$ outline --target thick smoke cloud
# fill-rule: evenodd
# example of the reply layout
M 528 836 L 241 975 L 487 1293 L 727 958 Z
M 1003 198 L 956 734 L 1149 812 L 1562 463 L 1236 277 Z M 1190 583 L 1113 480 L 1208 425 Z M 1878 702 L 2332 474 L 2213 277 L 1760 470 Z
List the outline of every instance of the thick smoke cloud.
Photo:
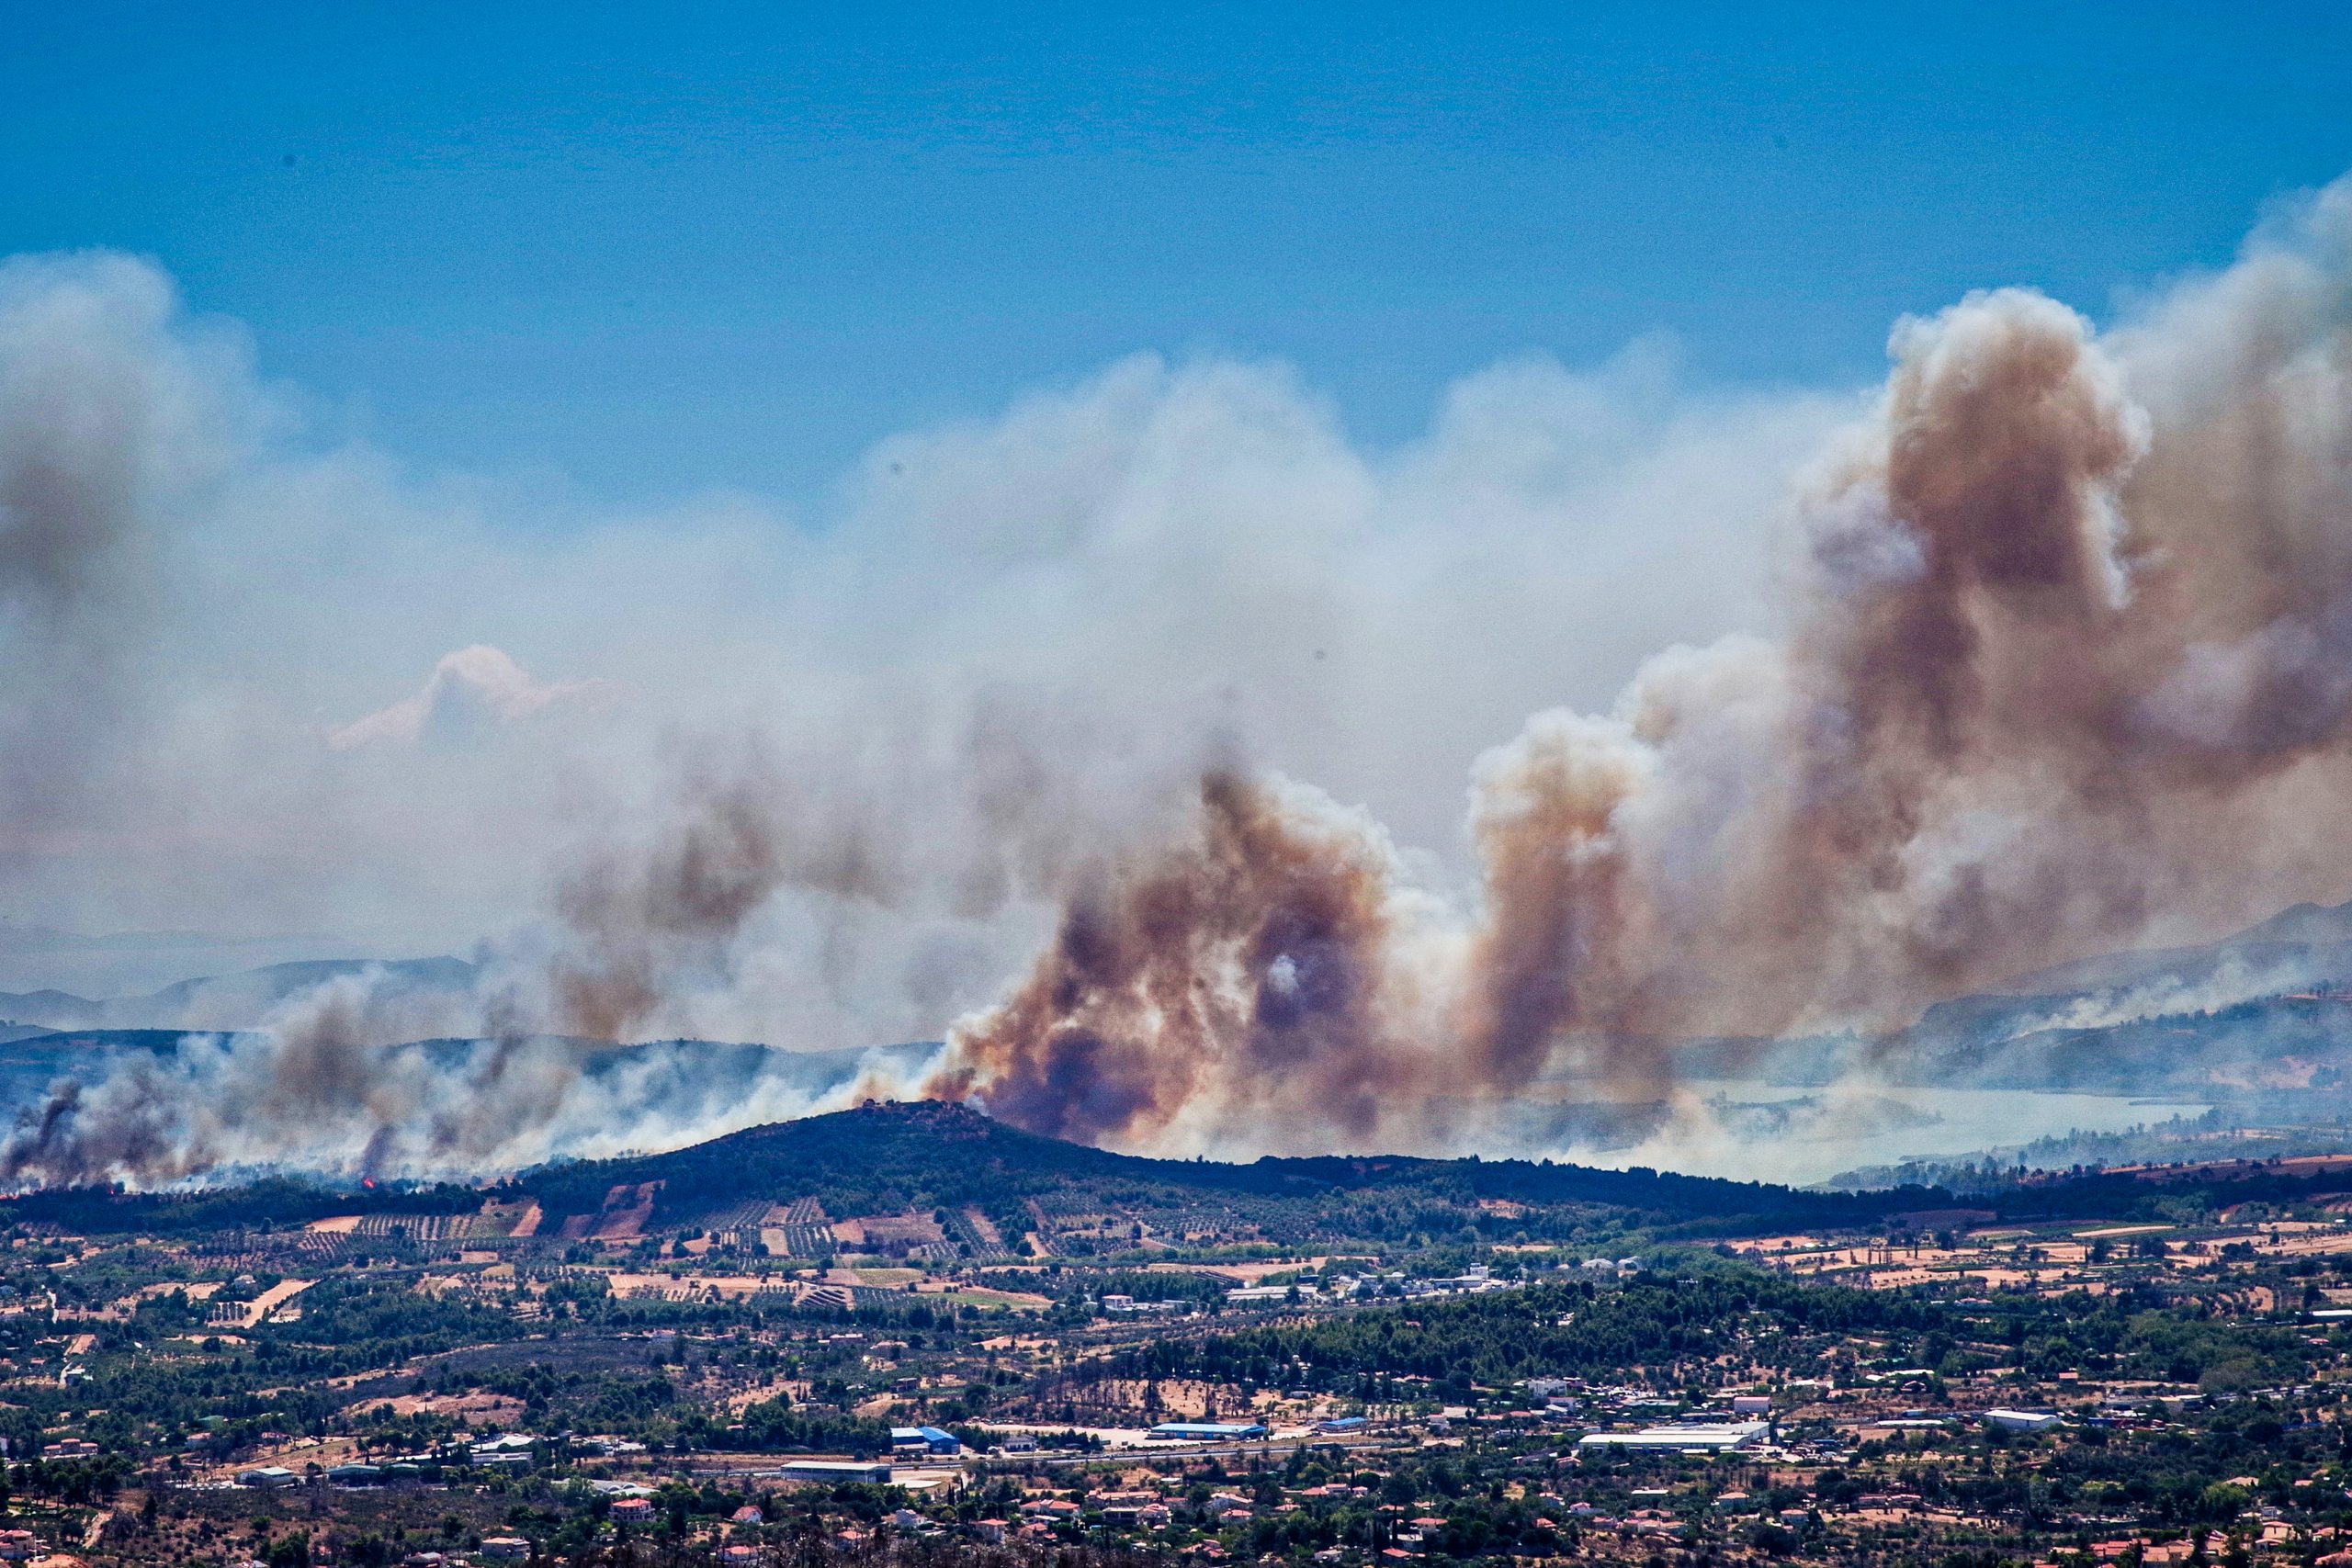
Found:
M 1182 1118 L 1188 1141 L 1264 1140 L 1270 1128 L 1300 1127 L 1310 1144 L 1368 1137 L 1382 1125 L 1381 1099 L 1412 1081 L 1406 1026 L 1416 1003 L 1405 949 L 1419 913 L 1402 891 L 1394 852 L 1376 826 L 1312 793 L 1218 771 L 1202 780 L 1197 828 L 1145 862 L 1105 865 L 1080 877 L 1047 953 L 1012 998 L 958 1037 L 956 1060 L 930 1087 L 934 1093 L 966 1095 L 980 1085 L 993 1114 L 1057 1136 L 1154 1145 Z
M 1449 389 L 1425 438 L 1368 456 L 1278 367 L 1136 359 L 981 421 L 882 442 L 820 514 L 707 496 L 655 516 L 594 516 L 513 479 L 419 480 L 362 446 L 321 440 L 255 385 L 227 328 L 191 325 L 152 268 L 105 257 L 18 265 L 0 290 L 0 652 L 28 679 L 8 701 L 6 891 L 49 924 L 335 929 L 378 950 L 481 949 L 482 982 L 430 1021 L 361 994 L 307 999 L 257 1031 L 62 1089 L 17 1140 L 17 1178 L 170 1179 L 240 1160 L 443 1172 L 717 1126 L 680 1084 L 623 1107 L 554 1035 L 845 1046 L 949 1034 L 932 1089 L 1070 1137 L 1176 1151 L 1495 1145 L 1514 1102 L 1554 1093 L 1626 1126 L 1688 1115 L 1682 1041 L 1898 1025 L 1936 998 L 2118 944 L 2204 938 L 2299 899 L 2346 896 L 2352 692 L 2352 190 L 2335 188 L 2255 240 L 2231 270 L 2185 285 L 2105 333 L 2039 295 L 1996 291 L 1897 327 L 1889 380 L 1870 398 L 1693 395 L 1654 344 L 1584 376 L 1537 360 L 1495 367 Z M 482 1042 L 456 1056 L 401 1048 L 424 1024 Z
M 1414 1141 L 1432 1096 L 1466 1092 L 1500 1100 L 1565 1062 L 1590 1093 L 1663 1112 L 1675 1090 L 1677 1040 L 1900 1025 L 1929 1000 L 2051 963 L 2175 931 L 2206 934 L 2297 897 L 2341 897 L 2352 872 L 2335 850 L 2352 783 L 2346 750 L 2352 617 L 2352 319 L 2344 309 L 2352 189 L 2326 194 L 2287 243 L 2267 237 L 2232 275 L 2188 288 L 2147 321 L 2103 343 L 2080 316 L 2033 293 L 1990 292 L 1895 331 L 1894 374 L 1873 411 L 1827 446 L 1792 503 L 1804 550 L 1787 636 L 1674 649 L 1647 664 L 1606 718 L 1548 711 L 1476 767 L 1469 823 L 1484 874 L 1456 974 L 1456 1029 L 1401 1086 L 1377 1015 L 1351 1047 L 1390 1112 L 1373 1128 L 1338 1109 L 1322 1119 L 1328 1142 Z M 968 1089 L 1015 1119 L 1042 1122 L 1040 1078 L 1057 1108 L 1116 1107 L 1078 1131 L 1115 1139 L 1166 1122 L 1204 1092 L 1193 1058 L 1249 1062 L 1256 1036 L 1230 1027 L 1214 1047 L 1159 1053 L 1154 1016 L 1102 1039 L 1085 1030 L 1135 959 L 1099 948 L 1073 967 L 1064 940 L 1012 1002 L 961 1027 L 957 1050 L 983 1066 Z M 1184 934 L 1152 930 L 1151 952 L 1181 948 Z M 1179 858 L 1140 879 L 1196 874 Z M 1193 983 L 1217 990 L 1220 972 L 1196 966 Z
M 242 365 L 220 340 L 183 335 L 169 353 L 154 352 L 172 315 L 171 292 L 149 270 L 123 259 L 84 263 L 19 261 L 0 265 L 0 672 L 8 694 L 0 713 L 0 834 L 9 853 L 34 853 L 90 826 L 108 804 L 84 794 L 91 775 L 114 755 L 144 705 L 143 671 L 172 525 L 187 514 L 232 457 L 245 413 L 236 395 L 215 396 L 214 386 L 242 381 Z

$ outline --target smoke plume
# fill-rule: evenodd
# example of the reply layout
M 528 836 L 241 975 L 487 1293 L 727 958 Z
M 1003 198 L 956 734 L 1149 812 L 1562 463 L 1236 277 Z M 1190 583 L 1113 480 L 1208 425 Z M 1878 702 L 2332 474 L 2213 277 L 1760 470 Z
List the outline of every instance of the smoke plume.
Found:
M 956 1062 L 931 1086 L 936 1094 L 963 1095 L 982 1085 L 992 1114 L 1059 1137 L 1151 1145 L 1164 1142 L 1181 1117 L 1188 1139 L 1216 1144 L 1237 1133 L 1255 1141 L 1285 1125 L 1307 1129 L 1307 1145 L 1370 1137 L 1381 1126 L 1381 1099 L 1410 1082 L 1405 1026 L 1416 1000 L 1403 952 L 1416 916 L 1401 890 L 1393 852 L 1376 826 L 1310 792 L 1217 770 L 1202 779 L 1196 829 L 1140 864 L 1112 864 L 1087 874 L 1069 900 L 1050 947 L 1015 994 L 979 1024 L 957 1035 Z
M 758 1047 L 723 1048 L 682 1042 L 628 1048 L 558 1037 L 508 1035 L 382 1044 L 371 1006 L 372 976 L 335 979 L 275 1010 L 250 1032 L 186 1036 L 170 1054 L 121 1051 L 100 1074 L 63 1081 L 23 1112 L 0 1145 L 0 1182 L 12 1187 L 124 1181 L 145 1188 L 227 1172 L 292 1168 L 352 1176 L 465 1179 L 516 1170 L 559 1157 L 596 1157 L 679 1145 L 750 1126 L 841 1108 L 899 1079 L 900 1065 L 886 1057 L 811 1058 Z
M 1354 1061 L 1390 1125 L 1345 1094 L 1316 1096 L 1325 1142 L 1410 1137 L 1422 1101 L 1442 1092 L 1502 1098 L 1564 1063 L 1589 1095 L 1665 1102 L 1674 1089 L 1676 1040 L 1900 1025 L 1934 998 L 2243 908 L 2253 889 L 2342 891 L 2352 677 L 2352 333 L 2344 306 L 2352 190 L 2322 198 L 2290 249 L 2260 243 L 2239 268 L 2104 342 L 2081 317 L 2038 294 L 1994 291 L 1896 329 L 1892 378 L 1870 416 L 1835 438 L 1798 487 L 1792 517 L 1804 547 L 1787 636 L 1675 649 L 1645 667 L 1608 717 L 1546 712 L 1475 770 L 1469 830 L 1483 871 L 1454 972 L 1452 1038 L 1408 1086 L 1395 1069 L 1398 1020 L 1372 1004 L 1336 1011 L 1317 1058 Z M 955 1043 L 973 1069 L 948 1081 L 1015 1121 L 1053 1128 L 1069 1106 L 1114 1105 L 1080 1130 L 1133 1135 L 1204 1095 L 1232 1110 L 1265 1047 L 1250 1005 L 1269 971 L 1233 962 L 1214 937 L 1237 908 L 1202 858 L 1182 852 L 1130 874 L 1160 920 L 1102 921 L 1077 904 L 1062 938 L 1010 1002 L 961 1026 Z M 1159 995 L 1198 997 L 1171 1044 L 1161 1010 L 1130 1005 L 1139 964 Z M 1295 1112 L 1264 1124 L 1296 1141 Z M 1217 962 L 1182 964 L 1207 937 Z
M 1166 1151 L 1501 1146 L 1512 1111 L 1549 1096 L 1623 1135 L 1691 1124 L 1689 1053 L 1816 1032 L 1887 1032 L 1937 999 L 2124 945 L 2203 940 L 2352 881 L 2352 192 L 2339 185 L 2255 235 L 2233 267 L 2180 284 L 2105 329 L 2037 293 L 1995 290 L 1896 326 L 1886 382 L 1865 395 L 1722 398 L 1684 391 L 1656 344 L 1584 374 L 1522 360 L 1465 377 L 1417 442 L 1365 454 L 1279 366 L 1134 360 L 979 420 L 881 442 L 819 516 L 715 496 L 650 514 L 571 514 L 514 480 L 415 481 L 365 447 L 320 442 L 259 389 L 231 337 L 190 325 L 153 268 L 107 257 L 17 264 L 0 276 L 0 886 L 48 923 L 352 931 L 373 951 L 478 951 L 481 981 L 435 1013 L 350 981 L 170 1055 L 119 1054 L 36 1102 L 6 1156 L 14 1179 L 175 1179 L 238 1162 L 443 1173 L 712 1132 L 741 1112 L 826 1102 L 788 1071 L 794 1050 L 947 1037 L 928 1089 L 1057 1135 Z M 777 1045 L 728 1104 L 613 1047 L 676 1036 Z

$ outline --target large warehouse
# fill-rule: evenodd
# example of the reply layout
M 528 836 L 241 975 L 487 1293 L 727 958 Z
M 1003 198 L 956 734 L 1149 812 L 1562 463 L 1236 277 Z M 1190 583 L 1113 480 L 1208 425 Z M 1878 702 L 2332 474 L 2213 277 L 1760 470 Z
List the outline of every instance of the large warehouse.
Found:
M 1770 1432 L 1770 1424 L 1761 1421 L 1654 1427 L 1633 1432 L 1591 1434 L 1580 1439 L 1579 1448 L 1610 1448 L 1690 1451 L 1727 1452 L 1751 1448 L 1768 1439 Z

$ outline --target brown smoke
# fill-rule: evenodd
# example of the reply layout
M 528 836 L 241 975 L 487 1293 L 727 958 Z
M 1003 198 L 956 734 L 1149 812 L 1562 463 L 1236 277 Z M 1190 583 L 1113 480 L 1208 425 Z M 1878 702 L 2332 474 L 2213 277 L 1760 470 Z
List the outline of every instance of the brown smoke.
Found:
M 1677 1040 L 1901 1023 L 1932 999 L 2147 938 L 2208 935 L 2300 898 L 2342 898 L 2352 874 L 2352 338 L 2340 255 L 2264 257 L 2113 344 L 2040 295 L 1998 291 L 1897 329 L 1893 373 L 1876 412 L 1826 456 L 1794 502 L 1806 549 L 1791 634 L 1776 646 L 1744 637 L 1655 659 L 1608 719 L 1547 713 L 1478 764 L 1470 815 L 1483 897 L 1458 942 L 1402 942 L 1379 916 L 1399 896 L 1355 837 L 1298 833 L 1238 779 L 1211 781 L 1198 840 L 1110 873 L 1069 908 L 1054 945 L 1011 1000 L 960 1030 L 946 1092 L 979 1096 L 995 1114 L 1045 1131 L 1143 1145 L 1191 1122 L 1255 1122 L 1258 1143 L 1347 1145 L 1397 1132 L 1381 1108 L 1400 1092 L 1507 1096 L 1565 1065 L 1597 1098 L 1661 1098 L 1675 1085 Z M 1306 899 L 1332 953 L 1329 997 L 1306 1033 L 1268 1024 L 1268 975 Z M 1448 1002 L 1435 1040 L 1377 966 L 1417 962 Z M 2333 192 L 2314 222 L 2321 253 L 2352 232 L 2352 197 Z
M 1485 871 L 1486 919 L 1470 951 L 1462 1066 L 1475 1086 L 1498 1089 L 1521 1087 L 1545 1068 L 1564 1031 L 1597 1031 L 1608 1078 L 1636 1090 L 1658 1089 L 1648 1062 L 1625 1050 L 1618 1028 L 1628 981 L 1614 934 L 1625 927 L 1626 867 L 1612 819 L 1619 807 L 1639 784 L 1639 760 L 1618 746 L 1597 744 L 1590 724 L 1556 715 L 1552 722 L 1531 726 L 1521 745 L 1488 758 L 1477 779 L 1471 827 Z
M 2211 428 L 2152 426 L 2119 367 L 2071 311 L 2014 291 L 1983 297 L 1896 334 L 1897 366 L 1878 416 L 1800 502 L 1812 545 L 1802 619 L 1784 651 L 1741 644 L 1658 662 L 1628 696 L 1626 731 L 1573 730 L 1571 761 L 1534 766 L 1561 742 L 1538 723 L 1499 775 L 1536 797 L 1510 815 L 1534 830 L 1481 837 L 1489 891 L 1480 953 L 1515 955 L 1476 978 L 1523 1011 L 1519 1035 L 1597 1026 L 1634 1037 L 1898 1022 L 1928 999 L 2135 939 L 2158 913 L 2227 921 L 2290 895 L 2339 895 L 2349 867 L 2299 864 L 2312 837 L 2270 798 L 2281 773 L 2310 762 L 2342 775 L 2345 704 L 2322 722 L 2301 694 L 2242 686 L 2224 728 L 2261 742 L 2222 746 L 2165 718 L 2165 703 L 2215 627 L 2209 573 L 2239 574 L 2244 559 L 2178 547 L 2183 497 L 2170 481 L 2173 444 L 2209 445 Z M 2352 580 L 2339 569 L 2298 590 L 2323 620 L 2342 618 Z M 1593 802 L 1593 777 L 1607 757 L 1621 756 L 1622 800 Z M 2261 507 L 2238 521 L 2204 519 L 2263 550 Z M 2278 619 L 2232 625 L 2225 635 L 2267 646 L 2281 629 Z M 1534 987 L 1514 979 L 1530 950 L 1555 960 Z M 2349 521 L 2339 467 L 2333 491 L 2337 529 Z M 1744 683 L 1745 713 L 1727 715 L 1725 687 Z M 2325 416 L 2342 432 L 2351 412 L 2339 394 Z M 1604 820 L 1619 848 L 1596 863 Z
M 556 897 L 569 944 L 551 963 L 552 1026 L 562 1032 L 611 1042 L 635 1039 L 670 1000 L 699 985 L 725 985 L 735 943 L 750 920 L 787 886 L 848 899 L 885 900 L 892 893 L 892 873 L 874 852 L 869 836 L 852 819 L 821 824 L 775 771 L 753 760 L 726 769 L 700 761 L 684 771 L 673 812 L 656 842 L 625 849 L 603 845 L 566 878 Z
M 762 793 L 739 783 L 709 787 L 695 809 L 672 828 L 670 840 L 642 859 L 603 855 L 570 877 L 559 895 L 559 912 L 580 940 L 577 950 L 558 961 L 554 979 L 559 1018 L 571 1032 L 602 1040 L 624 1040 L 661 1005 L 665 990 L 685 969 L 716 965 L 741 925 L 785 880 L 779 829 Z
M 980 1025 L 958 1036 L 956 1064 L 931 1086 L 935 1094 L 980 1097 L 993 1115 L 1060 1137 L 1129 1145 L 1157 1142 L 1188 1111 L 1213 1123 L 1193 1131 L 1213 1135 L 1224 1121 L 1363 1134 L 1378 1124 L 1381 1097 L 1399 1085 L 1401 1052 L 1389 1032 L 1400 1003 L 1389 948 L 1398 936 L 1392 864 L 1385 843 L 1365 823 L 1293 793 L 1222 770 L 1203 778 L 1195 831 L 1145 862 L 1102 870 L 1068 904 L 1054 942 L 1023 985 Z
M 2120 552 L 2117 489 L 2144 444 L 2139 419 L 2078 317 L 2034 296 L 2005 292 L 1905 329 L 1876 440 L 1806 503 L 1814 518 L 1814 598 L 1791 652 L 1792 699 L 1762 763 L 1792 778 L 1782 816 L 1740 826 L 1764 839 L 1763 884 L 1722 889 L 1761 919 L 1762 956 L 1790 977 L 1731 1014 L 1714 998 L 1668 1025 L 1774 1031 L 1828 1013 L 1889 1022 L 1930 995 L 2026 968 L 2048 953 L 2054 918 L 2089 942 L 2121 933 L 2137 913 L 2131 877 L 2076 881 L 2074 891 L 2114 908 L 2066 908 L 2031 875 L 2038 852 L 2073 858 L 2092 842 L 2061 819 L 2135 809 L 2119 774 L 2131 701 L 2105 663 L 2131 613 L 2132 564 Z M 2035 796 L 2028 827 L 2037 840 L 2009 889 L 1976 863 L 1921 853 L 1974 810 L 2013 820 L 2019 790 Z

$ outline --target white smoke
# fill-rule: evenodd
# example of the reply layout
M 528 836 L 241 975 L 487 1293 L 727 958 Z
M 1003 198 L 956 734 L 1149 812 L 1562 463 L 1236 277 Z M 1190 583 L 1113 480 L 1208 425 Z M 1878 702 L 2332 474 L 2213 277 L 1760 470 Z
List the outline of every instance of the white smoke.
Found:
M 623 1050 L 541 1036 L 472 1038 L 383 1045 L 368 1038 L 386 1021 L 373 1004 L 379 972 L 334 978 L 275 1009 L 251 1032 L 185 1036 L 170 1053 L 122 1052 L 89 1081 L 62 1082 L 0 1143 L 0 1185 L 126 1180 L 153 1187 L 226 1169 L 292 1168 L 356 1177 L 468 1179 L 565 1157 L 599 1157 L 707 1139 L 746 1127 L 834 1110 L 900 1086 L 896 1064 L 881 1056 L 856 1065 L 820 1064 L 776 1050 L 715 1051 L 685 1044 Z
M 104 256 L 18 265 L 0 296 L 0 384 L 30 387 L 0 419 L 0 452 L 22 473 L 74 462 L 114 510 L 51 520 L 94 561 L 71 572 L 73 628 L 107 679 L 53 681 L 74 722 L 36 699 L 57 660 L 57 622 L 12 612 L 0 643 L 18 671 L 4 717 L 50 739 L 0 807 L 0 908 L 61 928 L 331 931 L 378 953 L 469 952 L 482 937 L 528 947 L 553 884 L 591 848 L 658 833 L 686 758 L 753 750 L 805 819 L 863 840 L 888 899 L 780 886 L 720 967 L 731 982 L 647 1027 L 827 1046 L 930 1035 L 992 994 L 1033 943 L 1073 867 L 1156 829 L 1209 756 L 1245 754 L 1369 806 L 1449 882 L 1466 863 L 1455 837 L 1461 761 L 1545 702 L 1600 700 L 1660 638 L 1703 637 L 1756 617 L 1780 474 L 1850 406 L 1847 400 L 1690 394 L 1655 347 L 1585 373 L 1524 359 L 1450 389 L 1430 434 L 1394 452 L 1360 451 L 1279 366 L 1135 358 L 982 420 L 884 440 L 847 479 L 832 510 L 803 517 L 743 496 L 695 496 L 661 513 L 607 513 L 501 479 L 416 478 L 364 446 L 320 444 L 256 379 L 232 328 L 192 321 L 151 265 Z M 1720 570 L 1669 570 L 1694 550 Z M 25 964 L 6 983 L 47 983 Z
M 2194 976 L 2158 976 L 2124 986 L 2096 988 L 2049 1008 L 2012 1016 L 2001 1025 L 2000 1043 L 2046 1031 L 2098 1029 L 2162 1017 L 2213 1012 L 2252 1000 L 2276 997 L 2335 977 L 2333 964 L 2306 958 L 2267 958 L 2240 953 L 2227 953 L 2211 969 Z
M 2351 698 L 2342 463 L 2351 187 L 2331 188 L 2223 275 L 2186 284 L 2107 333 L 2035 295 L 1986 296 L 1899 333 L 1897 378 L 1883 394 L 1717 395 L 1690 390 L 1655 344 L 1583 373 L 1530 358 L 1472 374 L 1444 392 L 1428 434 L 1396 450 L 1367 451 L 1281 366 L 1136 357 L 982 419 L 882 440 L 817 514 L 719 494 L 620 515 L 497 477 L 414 476 L 368 448 L 322 443 L 259 383 L 232 329 L 192 321 L 153 267 L 119 257 L 45 258 L 0 271 L 0 892 L 44 925 L 337 930 L 382 951 L 491 950 L 475 1031 L 517 1042 L 590 1015 L 633 1040 L 683 1033 L 808 1047 L 929 1037 L 1001 998 L 1073 889 L 1177 830 L 1210 763 L 1310 780 L 1393 836 L 1398 896 L 1456 916 L 1439 947 L 1497 959 L 1472 933 L 1508 897 L 1628 933 L 1609 1021 L 1879 1018 L 2029 935 L 1998 914 L 2050 900 L 2066 941 L 2201 939 L 2301 898 L 2339 899 L 2352 869 L 2312 851 L 2352 828 L 2326 739 Z M 1952 432 L 1969 367 L 2013 341 L 2056 357 L 2059 444 L 2081 617 L 2135 616 L 2162 668 L 2128 712 L 2033 705 L 2020 767 L 1897 779 L 1884 857 L 1795 887 L 1759 844 L 1883 761 L 1820 688 L 1865 639 L 1822 610 L 1912 585 L 1932 566 L 1926 534 L 1889 510 L 1918 428 Z M 451 1079 L 538 1130 L 480 1143 L 360 1008 L 324 1032 L 301 1016 L 85 1090 L 212 1160 L 247 1158 L 289 1134 L 206 1109 L 311 1061 L 335 1090 L 320 1136 L 340 1164 L 405 1124 L 424 1127 L 417 1168 L 595 1143 L 530 1055 L 486 1055 Z M 2229 758 L 2282 759 L 2221 809 L 2104 817 L 2058 732 L 2097 721 L 2184 778 Z M 1485 811 L 1463 832 L 1463 771 L 1509 736 L 1481 775 L 1588 794 L 1559 822 L 1597 873 L 1498 879 L 1493 846 L 1545 814 Z M 2023 593 L 1973 604 L 2019 651 L 1987 677 L 2012 696 L 2086 654 L 2077 626 Z M 1522 1072 L 1553 1043 L 1544 1019 L 1481 1047 Z M 1595 1069 L 1632 1082 L 1649 1066 L 1611 1056 Z

